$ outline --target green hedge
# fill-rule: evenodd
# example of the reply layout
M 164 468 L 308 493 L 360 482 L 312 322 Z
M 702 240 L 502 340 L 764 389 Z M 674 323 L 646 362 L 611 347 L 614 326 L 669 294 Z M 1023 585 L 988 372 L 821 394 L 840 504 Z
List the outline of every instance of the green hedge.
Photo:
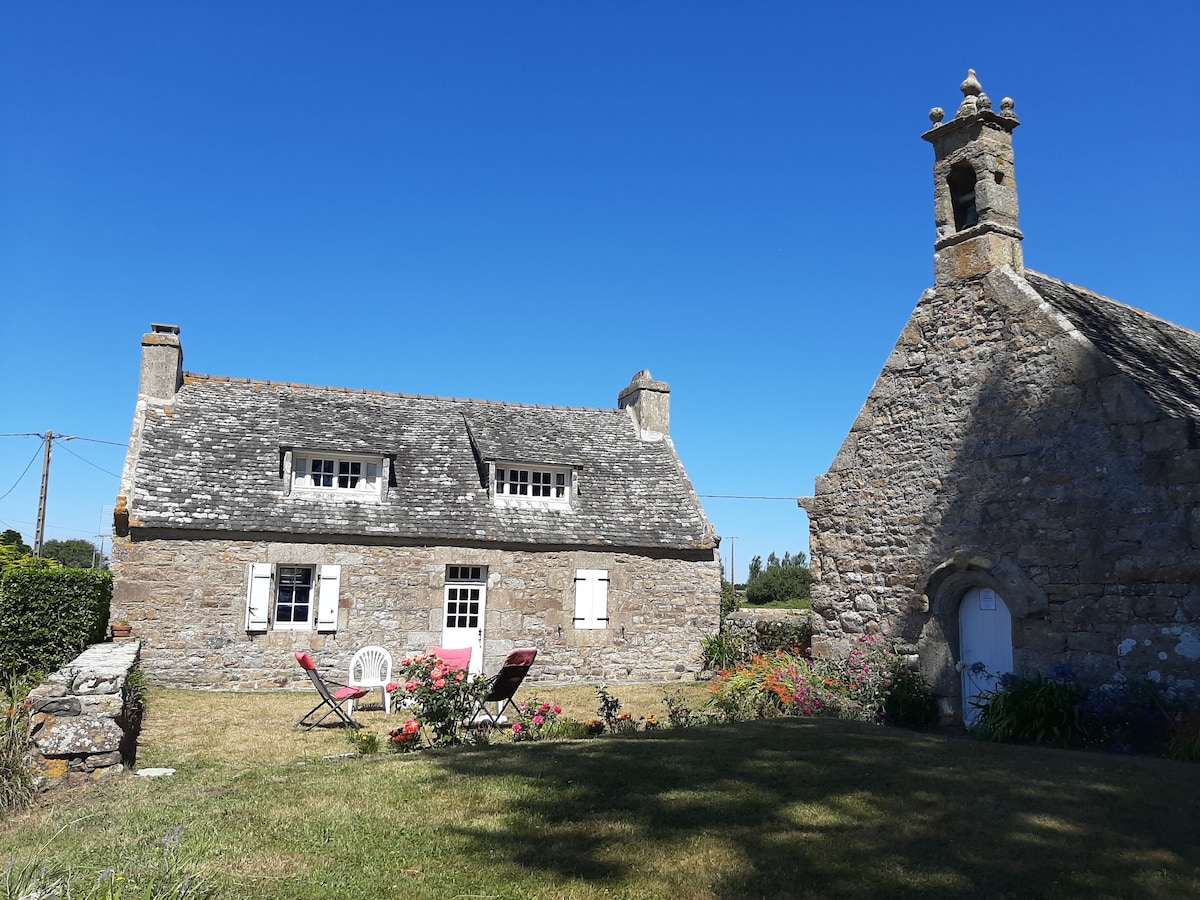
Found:
M 8 571 L 0 582 L 0 675 L 20 677 L 30 673 L 45 674 L 61 667 L 89 645 L 104 640 L 112 595 L 112 575 L 108 571 L 85 569 L 34 569 L 16 568 Z

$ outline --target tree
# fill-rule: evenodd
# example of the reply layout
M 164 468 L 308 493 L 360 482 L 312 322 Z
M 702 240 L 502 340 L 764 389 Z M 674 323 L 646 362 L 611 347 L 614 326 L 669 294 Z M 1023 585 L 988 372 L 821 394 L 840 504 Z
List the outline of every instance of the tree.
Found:
M 760 555 L 755 555 L 752 559 L 749 565 L 747 582 L 752 581 L 757 577 L 763 573 L 763 563 Z
M 42 557 L 54 560 L 66 568 L 93 568 L 97 553 L 97 548 L 89 541 L 82 539 L 73 539 L 64 541 L 50 540 L 45 542 L 42 549 Z
M 23 541 L 23 537 L 21 533 L 13 529 L 8 529 L 0 533 L 0 546 L 8 546 L 15 547 L 22 555 L 32 555 L 32 548 Z
M 788 602 L 810 598 L 812 577 L 807 565 L 807 556 L 802 550 L 794 554 L 786 551 L 781 560 L 773 551 L 768 557 L 766 570 L 761 569 L 761 557 L 755 557 L 751 564 L 751 574 L 746 586 L 745 594 L 747 602 L 754 605 Z

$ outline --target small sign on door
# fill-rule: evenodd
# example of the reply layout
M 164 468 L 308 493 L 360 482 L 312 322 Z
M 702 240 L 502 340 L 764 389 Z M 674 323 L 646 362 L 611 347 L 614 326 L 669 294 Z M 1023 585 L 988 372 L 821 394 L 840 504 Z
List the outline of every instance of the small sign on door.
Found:
M 996 610 L 996 596 L 993 590 L 988 588 L 981 588 L 979 596 L 979 608 L 982 610 Z

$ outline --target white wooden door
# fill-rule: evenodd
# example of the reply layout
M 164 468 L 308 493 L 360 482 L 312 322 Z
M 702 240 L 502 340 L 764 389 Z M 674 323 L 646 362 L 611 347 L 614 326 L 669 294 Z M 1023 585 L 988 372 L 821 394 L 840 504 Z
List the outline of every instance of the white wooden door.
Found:
M 959 613 L 960 637 L 960 660 L 962 667 L 963 720 L 966 726 L 971 727 L 978 716 L 978 711 L 971 702 L 982 693 L 995 687 L 1000 677 L 1013 671 L 1012 627 L 1011 614 L 1003 599 L 993 589 L 977 587 L 968 590 L 961 601 Z
M 486 586 L 484 581 L 472 581 L 465 580 L 448 582 L 445 589 L 441 646 L 447 649 L 472 648 L 469 674 L 481 674 L 483 659 Z

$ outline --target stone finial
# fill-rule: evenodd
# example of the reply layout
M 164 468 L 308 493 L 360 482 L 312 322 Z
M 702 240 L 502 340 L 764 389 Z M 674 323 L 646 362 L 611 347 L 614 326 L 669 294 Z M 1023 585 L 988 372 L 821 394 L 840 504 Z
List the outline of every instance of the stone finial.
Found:
M 1015 101 L 1010 97 L 1004 97 L 1001 102 L 1001 111 L 1000 115 L 1006 118 L 1017 119 L 1015 112 Z
M 978 100 L 978 108 L 981 110 L 992 110 L 992 104 L 991 100 L 986 93 L 980 93 Z
M 980 104 L 979 99 L 983 93 L 981 85 L 976 76 L 975 70 L 969 68 L 968 77 L 960 84 L 960 89 L 965 96 L 956 114 L 956 118 L 970 116 L 978 112 Z
M 945 113 L 943 108 L 939 107 L 935 107 L 930 110 L 929 117 L 934 127 L 939 126 L 943 121 Z

